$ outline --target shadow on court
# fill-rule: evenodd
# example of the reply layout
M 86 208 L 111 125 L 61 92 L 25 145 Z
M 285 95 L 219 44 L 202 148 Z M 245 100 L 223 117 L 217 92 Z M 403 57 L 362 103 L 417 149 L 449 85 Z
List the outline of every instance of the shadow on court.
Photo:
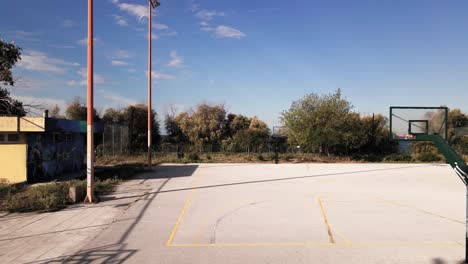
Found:
M 376 169 L 345 172 L 341 172 L 321 174 L 301 176 L 281 178 L 267 179 L 268 180 L 247 181 L 221 184 L 213 185 L 208 185 L 189 188 L 173 189 L 168 190 L 160 191 L 160 193 L 166 193 L 182 191 L 186 191 L 196 189 L 204 189 L 230 186 L 250 184 L 256 184 L 272 182 L 285 181 L 304 179 L 310 178 L 327 177 L 332 176 L 349 175 L 358 174 L 372 172 L 399 170 L 410 169 L 435 166 L 433 165 L 422 165 L 420 166 L 405 166 L 394 168 Z
M 151 188 L 156 189 L 154 192 L 147 192 L 142 195 L 127 196 L 118 198 L 108 196 L 106 200 L 115 200 L 133 198 L 139 198 L 134 202 L 141 202 L 137 215 L 133 217 L 115 221 L 115 222 L 124 221 L 131 221 L 131 223 L 126 224 L 117 237 L 114 244 L 89 249 L 81 251 L 73 255 L 62 257 L 58 259 L 44 260 L 36 263 L 87 263 L 95 262 L 104 263 L 123 263 L 138 251 L 131 249 L 126 249 L 126 244 L 125 242 L 134 229 L 144 216 L 150 206 L 164 187 L 174 178 L 187 177 L 191 177 L 197 169 L 199 165 L 181 165 L 177 166 L 165 165 L 160 165 L 150 172 L 143 173 L 134 177 L 133 180 L 143 180 L 135 184 L 128 185 L 131 188 L 136 188 L 140 185 L 142 187 L 145 183 L 149 184 L 151 180 L 164 179 L 154 184 Z

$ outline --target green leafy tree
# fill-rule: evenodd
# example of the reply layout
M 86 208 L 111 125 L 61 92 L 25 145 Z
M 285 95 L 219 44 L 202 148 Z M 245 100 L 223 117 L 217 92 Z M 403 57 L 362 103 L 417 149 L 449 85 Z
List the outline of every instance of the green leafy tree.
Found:
M 116 109 L 112 108 L 107 108 L 109 109 L 106 109 L 102 117 L 102 121 L 106 124 L 117 124 L 121 125 L 125 124 L 125 115 L 123 111 L 121 110 Z
M 352 106 L 350 102 L 342 97 L 340 88 L 335 93 L 326 95 L 308 94 L 301 99 L 292 103 L 290 109 L 281 113 L 281 120 L 283 125 L 287 127 L 288 135 L 288 140 L 291 144 L 300 145 L 307 151 L 316 151 L 328 154 L 335 153 L 344 145 L 353 145 L 352 139 L 345 135 L 345 131 L 349 130 L 348 123 L 348 118 L 350 118 Z
M 187 137 L 183 132 L 180 126 L 178 118 L 172 115 L 167 115 L 165 119 L 165 127 L 167 135 L 167 142 L 170 143 L 176 143 L 183 144 L 188 142 L 188 138 Z
M 138 104 L 136 105 L 128 106 L 123 112 L 124 117 L 125 121 L 129 128 L 129 136 L 130 148 L 131 152 L 135 153 L 142 152 L 146 151 L 147 147 L 148 131 L 148 122 L 147 124 L 148 111 L 147 106 L 142 104 Z M 160 140 L 160 128 L 156 112 L 152 110 L 151 117 L 152 131 L 151 135 L 153 146 L 157 145 Z
M 7 43 L 0 39 L 0 85 L 14 86 L 15 82 L 13 75 L 12 70 L 14 66 L 21 58 L 21 48 L 13 43 Z M 0 115 L 17 116 L 26 116 L 26 111 L 23 103 L 18 100 L 12 98 L 9 91 L 5 88 L 0 86 Z

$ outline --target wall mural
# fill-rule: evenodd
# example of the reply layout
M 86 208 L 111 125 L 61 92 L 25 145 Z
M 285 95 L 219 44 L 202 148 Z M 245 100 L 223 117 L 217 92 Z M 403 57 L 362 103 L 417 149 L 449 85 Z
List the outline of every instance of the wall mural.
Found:
M 28 182 L 34 182 L 52 179 L 69 172 L 74 172 L 82 170 L 84 167 L 84 153 L 85 144 L 84 135 L 79 133 L 72 133 L 65 137 L 65 133 L 35 133 L 27 135 L 28 151 Z

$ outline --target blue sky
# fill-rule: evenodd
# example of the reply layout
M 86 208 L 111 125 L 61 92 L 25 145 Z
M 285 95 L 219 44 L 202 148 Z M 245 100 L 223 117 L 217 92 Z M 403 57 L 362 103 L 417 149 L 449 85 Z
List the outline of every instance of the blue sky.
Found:
M 153 20 L 153 30 L 155 37 L 153 44 L 153 103 L 161 118 L 165 115 L 171 104 L 184 111 L 201 102 L 224 103 L 229 111 L 263 118 L 270 126 L 278 124 L 279 113 L 307 93 L 330 93 L 339 87 L 360 113 L 387 113 L 389 105 L 449 106 L 468 111 L 468 30 L 467 1 L 440 1 L 436 0 L 388 1 L 363 0 L 291 1 L 221 1 L 161 0 L 162 4 L 155 13 Z M 58 104 L 63 106 L 75 96 L 85 97 L 86 47 L 83 42 L 86 36 L 87 0 L 12 1 L 1 0 L 0 19 L 0 38 L 18 43 L 23 49 L 23 60 L 14 71 L 19 81 L 11 93 L 21 99 L 47 105 Z M 129 103 L 146 103 L 147 35 L 146 0 L 95 0 L 95 101 L 99 111 L 108 107 L 123 107 Z

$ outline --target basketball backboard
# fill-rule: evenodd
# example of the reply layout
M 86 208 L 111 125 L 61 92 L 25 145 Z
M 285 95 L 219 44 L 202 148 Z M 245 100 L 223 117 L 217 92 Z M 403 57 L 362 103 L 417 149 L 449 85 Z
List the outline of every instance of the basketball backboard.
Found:
M 395 106 L 390 108 L 390 128 L 391 138 L 395 140 L 411 141 L 424 140 L 424 135 L 433 135 L 437 134 L 446 140 L 448 131 L 448 127 L 447 123 L 448 119 L 448 107 L 413 107 Z

